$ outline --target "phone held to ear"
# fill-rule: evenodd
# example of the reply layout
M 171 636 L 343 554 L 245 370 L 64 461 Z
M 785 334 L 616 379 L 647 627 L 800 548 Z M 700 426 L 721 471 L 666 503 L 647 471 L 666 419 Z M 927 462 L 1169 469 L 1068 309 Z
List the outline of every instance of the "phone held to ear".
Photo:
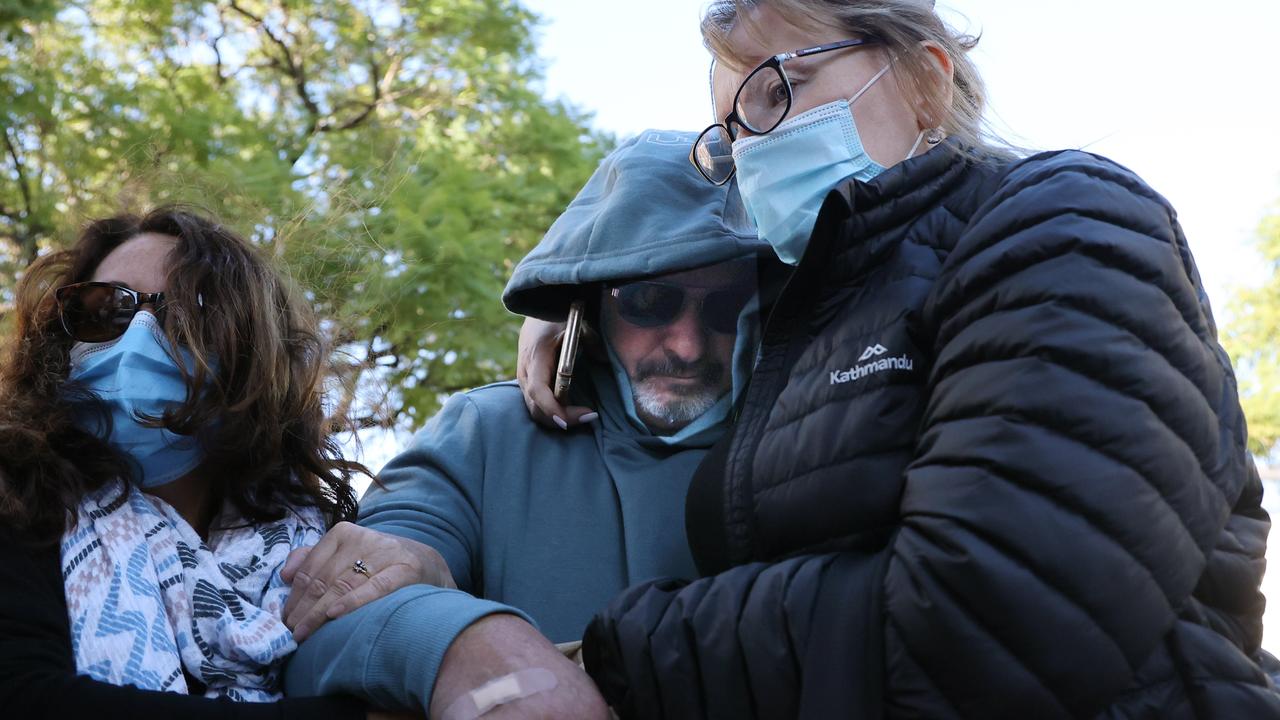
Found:
M 576 300 L 571 303 L 566 321 L 566 325 L 562 338 L 558 366 L 554 386 L 554 395 L 557 401 L 563 404 L 567 401 L 569 388 L 571 383 L 582 330 L 582 317 L 584 306 L 583 300 Z

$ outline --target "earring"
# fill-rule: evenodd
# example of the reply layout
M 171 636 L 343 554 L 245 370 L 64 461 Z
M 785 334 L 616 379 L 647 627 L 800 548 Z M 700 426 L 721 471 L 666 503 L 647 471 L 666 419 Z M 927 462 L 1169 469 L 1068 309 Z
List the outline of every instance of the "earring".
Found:
M 931 146 L 939 144 L 945 137 L 944 131 L 939 126 L 926 131 L 925 140 Z

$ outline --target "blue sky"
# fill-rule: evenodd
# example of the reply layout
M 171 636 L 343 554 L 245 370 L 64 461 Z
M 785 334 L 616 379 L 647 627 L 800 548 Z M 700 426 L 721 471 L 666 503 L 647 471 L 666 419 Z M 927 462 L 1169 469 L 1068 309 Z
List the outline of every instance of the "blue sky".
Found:
M 1260 281 L 1263 269 L 1249 244 L 1266 207 L 1280 200 L 1280 66 L 1271 50 L 1280 31 L 1280 2 L 1265 0 L 1208 3 L 1185 0 L 1085 0 L 1048 4 L 1017 0 L 949 0 L 938 5 L 955 26 L 983 34 L 974 56 L 988 84 L 993 121 L 1016 143 L 1037 149 L 1082 148 L 1106 155 L 1135 170 L 1172 202 L 1179 214 L 1221 321 L 1230 287 Z M 696 31 L 704 0 L 525 0 L 525 4 L 544 18 L 538 50 L 546 62 L 546 92 L 594 113 L 596 126 L 625 135 L 650 127 L 701 129 L 711 115 L 705 76 L 710 59 Z

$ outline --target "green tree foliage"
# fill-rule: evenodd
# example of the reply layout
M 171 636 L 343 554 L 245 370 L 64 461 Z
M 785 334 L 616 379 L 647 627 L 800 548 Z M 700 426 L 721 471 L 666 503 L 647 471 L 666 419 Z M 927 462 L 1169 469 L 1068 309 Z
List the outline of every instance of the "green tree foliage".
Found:
M 1240 375 L 1241 399 L 1249 425 L 1251 449 L 1259 455 L 1268 455 L 1280 447 L 1280 207 L 1276 207 L 1261 223 L 1258 234 L 1258 246 L 1268 271 L 1268 277 L 1260 287 L 1241 289 L 1232 300 L 1230 326 L 1225 334 L 1224 343 Z
M 19 21 L 26 20 L 38 21 L 49 19 L 54 15 L 62 4 L 57 0 L 0 0 L 0 37 L 8 35 L 13 28 Z
M 584 116 L 538 93 L 539 71 L 531 39 L 536 18 L 514 0 L 79 0 L 0 0 L 0 313 L 11 307 L 14 281 L 37 254 L 65 242 L 86 218 L 165 202 L 188 202 L 207 208 L 281 258 L 303 283 L 340 348 L 334 378 L 340 407 L 354 402 L 365 425 L 413 424 L 435 408 L 441 395 L 511 374 L 516 322 L 499 305 L 499 292 L 514 262 L 532 246 L 589 175 L 609 140 L 587 130 Z

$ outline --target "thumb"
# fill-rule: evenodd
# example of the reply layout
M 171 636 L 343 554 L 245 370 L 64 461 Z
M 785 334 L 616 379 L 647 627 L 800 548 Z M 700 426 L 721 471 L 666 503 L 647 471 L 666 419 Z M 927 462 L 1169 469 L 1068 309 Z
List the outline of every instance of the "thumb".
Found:
M 314 546 L 307 546 L 298 548 L 290 552 L 284 565 L 281 571 L 281 578 L 287 583 L 292 584 L 296 572 L 303 564 L 310 553 Z

